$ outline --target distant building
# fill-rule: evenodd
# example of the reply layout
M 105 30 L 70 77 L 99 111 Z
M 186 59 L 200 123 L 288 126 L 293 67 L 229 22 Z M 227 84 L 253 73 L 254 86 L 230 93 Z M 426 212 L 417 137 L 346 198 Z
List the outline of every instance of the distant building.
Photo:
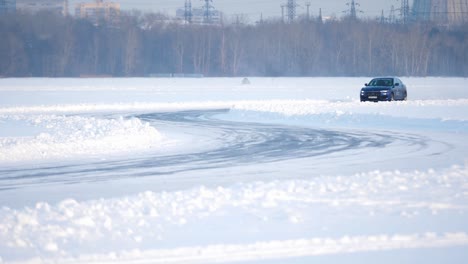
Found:
M 68 13 L 68 0 L 16 0 L 16 9 L 25 12 L 35 13 L 41 11 L 50 11 L 58 13 L 65 15 Z
M 412 10 L 414 19 L 418 21 L 432 21 L 439 24 L 450 25 L 468 23 L 468 0 L 414 0 L 413 5 L 413 10 Z
M 191 23 L 194 24 L 221 24 L 222 22 L 222 14 L 223 13 L 218 10 L 210 10 L 209 21 L 207 21 L 206 9 L 202 8 L 195 8 L 191 10 Z M 177 19 L 184 20 L 185 20 L 187 16 L 187 11 L 183 8 L 181 8 L 176 10 L 176 15 Z
M 96 0 L 96 2 L 90 3 L 80 3 L 76 5 L 75 10 L 75 16 L 81 18 L 90 20 L 92 22 L 96 25 L 103 21 L 108 22 L 112 24 L 116 23 L 119 19 L 120 13 L 120 4 L 112 2 L 105 2 L 102 0 Z
M 16 0 L 0 0 L 0 15 L 3 14 L 10 13 L 14 13 L 16 10 Z

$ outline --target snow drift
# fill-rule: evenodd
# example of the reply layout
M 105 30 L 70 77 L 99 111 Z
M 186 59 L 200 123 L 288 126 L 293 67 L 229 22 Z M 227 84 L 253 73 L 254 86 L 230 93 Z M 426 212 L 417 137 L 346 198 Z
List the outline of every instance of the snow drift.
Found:
M 104 118 L 80 116 L 36 115 L 29 116 L 21 115 L 0 117 L 0 128 L 4 128 L 0 139 L 0 162 L 30 161 L 39 160 L 62 159 L 85 157 L 99 157 L 104 155 L 121 154 L 130 151 L 140 151 L 158 147 L 164 137 L 153 127 L 137 118 L 127 119 L 122 117 L 112 118 Z M 25 126 L 31 132 L 29 135 L 17 136 Z M 16 122 L 16 128 L 7 126 L 12 120 Z

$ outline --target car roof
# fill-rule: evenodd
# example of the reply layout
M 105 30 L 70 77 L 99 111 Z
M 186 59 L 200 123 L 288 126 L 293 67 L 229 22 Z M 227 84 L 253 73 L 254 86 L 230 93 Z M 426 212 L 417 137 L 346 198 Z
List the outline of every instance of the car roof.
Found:
M 374 77 L 371 79 L 390 79 L 388 78 L 398 79 L 398 77 L 394 76 L 382 76 L 378 77 Z

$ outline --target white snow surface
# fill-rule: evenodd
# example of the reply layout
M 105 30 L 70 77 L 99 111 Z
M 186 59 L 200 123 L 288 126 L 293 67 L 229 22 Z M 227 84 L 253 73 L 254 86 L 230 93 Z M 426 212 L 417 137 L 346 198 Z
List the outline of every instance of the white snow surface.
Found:
M 404 102 L 362 103 L 358 101 L 359 88 L 370 78 L 250 78 L 252 85 L 241 85 L 242 78 L 175 79 L 33 79 L 0 79 L 0 262 L 13 263 L 377 263 L 464 263 L 468 257 L 468 88 L 464 78 L 402 78 L 408 87 L 409 100 Z
M 158 147 L 162 140 L 161 134 L 153 127 L 134 118 L 125 120 L 121 117 L 114 119 L 105 119 L 92 117 L 45 115 L 30 116 L 12 115 L 1 118 L 0 128 L 4 127 L 0 135 L 0 162 L 55 159 L 74 158 L 92 155 L 96 156 L 122 152 L 130 150 L 141 150 Z M 27 130 L 28 126 L 41 133 L 31 135 L 15 136 L 16 131 L 7 133 L 7 126 L 11 121 L 23 123 Z

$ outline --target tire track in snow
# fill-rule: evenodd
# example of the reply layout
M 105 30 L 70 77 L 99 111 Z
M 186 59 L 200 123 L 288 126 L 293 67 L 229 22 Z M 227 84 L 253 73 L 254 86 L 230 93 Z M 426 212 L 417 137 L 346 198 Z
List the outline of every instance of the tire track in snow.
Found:
M 230 110 L 196 110 L 190 111 L 130 115 L 129 118 L 137 118 L 159 128 L 163 124 L 173 130 L 183 130 L 189 134 L 195 130 L 209 132 L 210 136 L 198 140 L 207 141 L 207 146 L 214 142 L 213 146 L 193 152 L 183 150 L 178 153 L 167 155 L 159 153 L 153 155 L 145 154 L 118 160 L 85 162 L 81 161 L 69 163 L 25 166 L 0 169 L 0 190 L 22 188 L 26 186 L 48 184 L 68 184 L 99 181 L 106 181 L 132 177 L 154 177 L 166 175 L 172 175 L 184 172 L 243 166 L 253 164 L 264 164 L 290 160 L 314 157 L 318 159 L 327 159 L 331 157 L 339 159 L 345 159 L 375 150 L 399 147 L 395 155 L 402 153 L 415 153 L 422 152 L 432 143 L 430 139 L 409 134 L 361 131 L 347 131 L 320 129 L 314 129 L 305 127 L 243 122 L 224 121 L 215 118 L 216 114 L 226 113 Z M 381 159 L 388 159 L 392 157 L 386 156 Z

